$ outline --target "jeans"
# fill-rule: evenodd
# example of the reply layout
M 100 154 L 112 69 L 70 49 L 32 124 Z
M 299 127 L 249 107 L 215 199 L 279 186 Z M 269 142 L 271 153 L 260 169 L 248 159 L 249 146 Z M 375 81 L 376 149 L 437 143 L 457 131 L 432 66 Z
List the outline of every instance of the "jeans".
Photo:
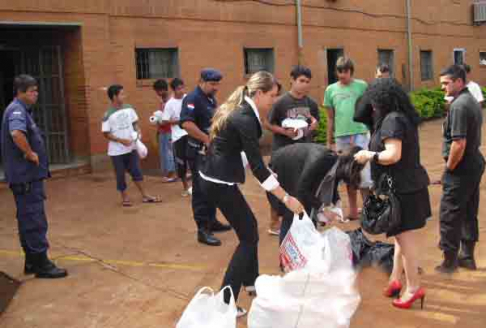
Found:
M 117 185 L 117 190 L 121 192 L 126 191 L 127 187 L 125 176 L 125 173 L 128 171 L 131 176 L 133 181 L 143 181 L 143 175 L 140 166 L 140 161 L 139 156 L 136 150 L 134 150 L 130 153 L 124 154 L 123 155 L 111 156 L 112 162 L 115 170 Z
M 175 164 L 174 157 L 171 140 L 171 133 L 159 133 L 158 138 L 159 136 L 159 153 L 160 157 L 161 169 L 164 175 L 166 175 L 170 172 L 175 172 Z

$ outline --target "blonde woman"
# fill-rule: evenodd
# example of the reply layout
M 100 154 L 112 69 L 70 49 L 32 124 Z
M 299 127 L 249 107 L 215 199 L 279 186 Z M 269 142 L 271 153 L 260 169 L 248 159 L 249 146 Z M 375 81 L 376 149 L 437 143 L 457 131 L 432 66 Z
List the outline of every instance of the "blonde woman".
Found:
M 261 118 L 267 116 L 277 96 L 278 90 L 277 82 L 271 73 L 261 71 L 252 75 L 245 86 L 238 87 L 234 92 L 218 110 L 214 116 L 210 132 L 210 144 L 204 167 L 200 171 L 202 189 L 206 196 L 222 213 L 235 231 L 240 242 L 233 255 L 224 277 L 222 287 L 230 285 L 236 300 L 242 286 L 254 286 L 255 281 L 259 274 L 258 257 L 258 233 L 257 222 L 253 213 L 237 185 L 245 182 L 245 171 L 242 156 L 242 151 L 246 154 L 251 170 L 264 189 L 270 192 L 283 202 L 294 214 L 303 212 L 303 207 L 297 199 L 287 194 L 280 186 L 277 180 L 265 164 L 262 158 L 259 147 L 259 139 L 262 134 L 262 127 Z M 238 317 L 245 315 L 246 311 L 238 306 Z M 228 292 L 225 296 L 225 301 L 229 302 L 230 296 Z

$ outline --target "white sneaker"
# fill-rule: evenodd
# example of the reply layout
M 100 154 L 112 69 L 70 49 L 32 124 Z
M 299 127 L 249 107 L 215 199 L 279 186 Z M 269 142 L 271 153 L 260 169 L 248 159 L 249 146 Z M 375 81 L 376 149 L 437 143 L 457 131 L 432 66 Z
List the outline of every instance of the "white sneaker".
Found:
M 248 313 L 247 312 L 244 308 L 237 306 L 237 316 L 235 317 L 239 318 L 244 316 Z
M 192 188 L 191 186 L 188 190 L 187 188 L 187 193 L 190 195 L 192 195 Z

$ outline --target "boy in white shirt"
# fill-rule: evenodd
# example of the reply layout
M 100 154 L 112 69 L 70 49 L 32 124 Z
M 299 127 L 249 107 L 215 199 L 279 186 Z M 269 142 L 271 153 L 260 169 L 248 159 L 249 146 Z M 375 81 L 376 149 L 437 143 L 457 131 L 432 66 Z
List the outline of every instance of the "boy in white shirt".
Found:
M 187 181 L 187 158 L 186 154 L 187 136 L 187 132 L 179 126 L 182 103 L 185 96 L 185 86 L 183 80 L 175 78 L 170 82 L 170 86 L 173 92 L 173 96 L 165 105 L 162 117 L 163 123 L 170 124 L 171 128 L 171 137 L 177 169 L 177 173 L 183 185 L 183 191 L 182 196 L 185 197 L 191 193 Z
M 475 82 L 470 79 L 471 69 L 470 65 L 466 64 L 462 65 L 467 74 L 467 78 L 468 82 L 467 87 L 469 91 L 479 103 L 482 108 L 484 104 L 484 97 L 480 86 Z
M 103 119 L 102 126 L 102 131 L 106 139 L 109 140 L 108 149 L 108 154 L 112 160 L 116 175 L 117 183 L 117 190 L 121 193 L 122 201 L 122 205 L 126 207 L 133 206 L 126 192 L 127 186 L 125 179 L 125 172 L 128 171 L 141 194 L 143 198 L 143 203 L 157 203 L 161 202 L 160 197 L 155 197 L 151 196 L 146 193 L 142 183 L 143 177 L 140 166 L 140 160 L 137 152 L 135 148 L 135 141 L 141 136 L 141 132 L 137 124 L 138 117 L 133 107 L 124 103 L 125 95 L 122 85 L 113 85 L 108 88 L 107 94 L 111 102 L 111 106 L 107 111 Z

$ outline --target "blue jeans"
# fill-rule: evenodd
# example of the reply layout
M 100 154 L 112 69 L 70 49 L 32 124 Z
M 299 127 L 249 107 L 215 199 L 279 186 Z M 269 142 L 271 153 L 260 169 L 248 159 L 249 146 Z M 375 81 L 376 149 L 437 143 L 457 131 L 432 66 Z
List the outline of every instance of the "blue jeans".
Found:
M 171 140 L 171 133 L 159 133 L 159 153 L 160 157 L 161 169 L 164 175 L 166 175 L 170 172 L 175 172 L 175 164 L 174 157 Z

